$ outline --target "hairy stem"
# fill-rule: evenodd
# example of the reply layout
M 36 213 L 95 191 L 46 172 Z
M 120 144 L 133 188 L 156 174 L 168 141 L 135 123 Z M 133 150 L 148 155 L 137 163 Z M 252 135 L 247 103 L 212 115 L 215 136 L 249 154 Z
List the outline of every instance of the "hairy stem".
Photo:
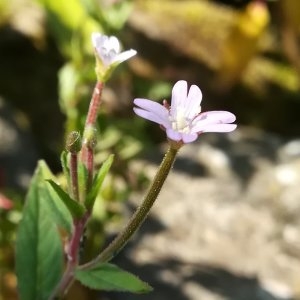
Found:
M 147 193 L 141 205 L 137 209 L 125 227 L 109 245 L 93 260 L 79 267 L 81 269 L 89 269 L 95 266 L 96 264 L 109 261 L 123 248 L 132 236 L 135 233 L 145 220 L 149 212 L 158 196 L 165 181 L 176 158 L 178 150 L 170 147 L 167 152 L 159 168 Z
M 98 81 L 95 86 L 89 108 L 87 116 L 84 130 L 83 143 L 81 155 L 81 159 L 83 163 L 87 170 L 86 192 L 88 192 L 91 187 L 93 179 L 94 157 L 94 148 L 96 141 L 96 136 L 95 138 L 96 130 L 96 121 L 99 108 L 101 101 L 101 96 L 104 85 L 102 82 Z
M 85 127 L 86 127 L 89 125 L 95 125 L 97 117 L 98 111 L 101 101 L 101 96 L 104 85 L 102 82 L 98 81 L 95 86 L 94 89 L 91 101 L 89 106 L 88 115 L 87 115 Z

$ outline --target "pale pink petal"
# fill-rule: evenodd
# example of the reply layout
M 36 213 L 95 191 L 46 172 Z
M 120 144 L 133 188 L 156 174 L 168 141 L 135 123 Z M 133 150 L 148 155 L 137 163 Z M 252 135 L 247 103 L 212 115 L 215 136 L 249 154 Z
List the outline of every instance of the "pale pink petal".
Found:
M 196 85 L 192 85 L 187 95 L 187 82 L 182 80 L 175 84 L 172 90 L 171 108 L 169 109 L 164 106 L 152 101 L 145 99 L 135 99 L 134 102 L 138 107 L 133 109 L 139 116 L 157 123 L 163 125 L 166 130 L 167 137 L 171 140 L 176 141 L 181 141 L 184 143 L 190 143 L 195 141 L 200 133 L 207 132 L 230 132 L 236 129 L 237 125 L 235 124 L 229 124 L 236 120 L 235 114 L 225 111 L 215 111 L 200 113 L 200 106 L 202 99 L 202 92 Z
M 200 120 L 208 124 L 217 123 L 231 123 L 235 121 L 236 119 L 235 115 L 230 112 L 226 111 L 207 111 L 209 112 L 204 112 L 202 113 L 194 119 L 193 123 L 195 123 L 199 121 Z
M 171 128 L 167 128 L 166 131 L 166 133 L 169 139 L 176 141 L 180 141 L 181 139 L 182 138 L 180 133 L 176 131 L 175 131 Z
M 134 100 L 134 104 L 143 109 L 147 111 L 152 112 L 155 114 L 157 114 L 160 118 L 168 121 L 169 119 L 169 113 L 167 109 L 162 105 L 154 101 L 153 101 L 146 99 L 141 98 L 137 98 Z
M 203 132 L 230 132 L 236 129 L 237 125 L 235 124 L 210 124 L 205 126 L 204 130 L 201 131 Z
M 194 85 L 193 84 L 190 88 L 186 101 L 185 106 L 186 104 L 186 109 L 185 111 L 186 115 L 189 119 L 193 119 L 196 115 L 200 113 L 200 106 L 202 99 L 202 93 L 198 86 Z
M 113 59 L 113 63 L 117 62 L 120 63 L 126 60 L 127 60 L 137 54 L 137 51 L 132 49 L 125 51 L 119 54 Z
M 184 107 L 183 104 L 186 100 L 187 96 L 187 82 L 183 80 L 179 80 L 181 81 L 177 81 L 173 87 L 172 91 L 171 108 L 170 112 L 172 116 L 176 117 L 177 112 L 177 108 L 181 108 Z
M 202 113 L 193 120 L 191 132 L 195 133 L 204 131 L 204 130 L 208 125 L 217 124 L 222 124 L 231 123 L 235 121 L 236 119 L 235 115 L 229 112 L 225 111 L 212 111 L 208 112 Z
M 198 138 L 198 134 L 196 133 L 189 133 L 191 134 L 182 133 L 182 139 L 183 143 L 189 143 L 193 142 Z
M 170 124 L 168 121 L 168 120 L 162 118 L 157 114 L 153 112 L 151 112 L 138 108 L 134 107 L 133 109 L 135 113 L 141 117 L 159 124 L 160 125 L 162 125 L 166 128 L 170 126 Z
M 149 111 L 153 111 L 155 112 L 158 110 L 168 114 L 168 110 L 162 105 L 154 101 L 148 99 L 142 98 L 137 98 L 133 101 L 135 105 L 141 108 Z

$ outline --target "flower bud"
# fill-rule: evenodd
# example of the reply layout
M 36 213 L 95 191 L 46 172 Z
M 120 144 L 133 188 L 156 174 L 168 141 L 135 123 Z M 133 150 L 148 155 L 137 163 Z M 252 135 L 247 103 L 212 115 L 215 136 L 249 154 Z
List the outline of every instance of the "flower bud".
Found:
M 68 152 L 73 153 L 78 153 L 81 149 L 82 143 L 80 133 L 77 131 L 71 131 L 67 138 L 66 145 L 65 147 Z

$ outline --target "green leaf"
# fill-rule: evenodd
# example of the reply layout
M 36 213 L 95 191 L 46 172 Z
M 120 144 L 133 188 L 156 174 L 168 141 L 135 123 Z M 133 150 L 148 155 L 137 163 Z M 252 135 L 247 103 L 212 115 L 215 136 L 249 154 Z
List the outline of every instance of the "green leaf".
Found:
M 39 162 L 38 166 L 32 179 L 30 187 L 27 195 L 22 219 L 19 224 L 16 242 L 16 271 L 18 280 L 19 300 L 47 300 L 60 279 L 63 268 L 63 249 L 59 234 L 56 225 L 53 221 L 49 212 L 47 202 L 51 201 L 45 177 L 48 169 L 44 162 Z
M 87 196 L 85 203 L 85 205 L 88 210 L 92 209 L 97 196 L 102 186 L 104 180 L 108 172 L 109 171 L 114 159 L 114 155 L 111 154 L 102 165 L 100 169 L 96 175 L 91 189 Z
M 57 194 L 62 202 L 65 204 L 71 214 L 74 218 L 81 218 L 84 214 L 86 211 L 84 207 L 78 202 L 77 202 L 70 197 L 61 187 L 52 180 L 48 180 L 49 183 Z
M 92 289 L 105 290 L 122 291 L 136 293 L 146 293 L 152 291 L 152 287 L 147 284 L 134 275 L 128 272 L 121 269 L 115 265 L 107 263 L 98 266 L 92 269 L 86 270 L 77 270 L 75 273 L 75 278 L 81 282 L 84 285 Z
M 45 182 L 45 191 L 48 191 L 48 194 L 44 193 L 48 196 L 47 200 L 45 196 L 45 199 L 44 204 L 47 205 L 47 208 L 49 212 L 49 215 L 55 224 L 59 227 L 63 229 L 68 233 L 70 234 L 72 231 L 72 219 L 71 215 L 65 205 L 60 199 L 56 193 L 50 185 Z M 42 160 L 39 164 L 40 169 L 41 167 L 43 177 L 45 181 L 50 179 L 54 179 L 55 177 L 51 172 L 47 166 Z

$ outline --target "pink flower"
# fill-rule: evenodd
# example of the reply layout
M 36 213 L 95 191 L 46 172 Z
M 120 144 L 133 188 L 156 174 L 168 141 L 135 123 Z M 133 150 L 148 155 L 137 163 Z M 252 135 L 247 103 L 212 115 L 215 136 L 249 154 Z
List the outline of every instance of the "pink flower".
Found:
M 118 64 L 130 58 L 135 55 L 136 55 L 136 51 L 131 49 L 120 53 L 121 49 L 120 44 L 118 39 L 114 36 L 110 36 L 103 35 L 99 33 L 92 33 L 91 40 L 92 38 L 92 43 L 98 56 L 101 60 L 104 66 L 108 67 L 114 64 Z
M 180 80 L 174 86 L 172 92 L 171 106 L 169 106 L 165 100 L 164 105 L 147 99 L 135 99 L 134 104 L 139 107 L 134 107 L 134 112 L 138 115 L 144 118 L 159 124 L 166 130 L 167 137 L 171 140 L 178 142 L 189 143 L 195 141 L 199 134 L 206 132 L 230 132 L 236 129 L 237 124 L 229 124 L 236 120 L 235 115 L 227 111 L 217 111 L 201 112 L 201 107 L 202 93 L 198 86 L 192 85 L 189 90 L 186 81 Z

